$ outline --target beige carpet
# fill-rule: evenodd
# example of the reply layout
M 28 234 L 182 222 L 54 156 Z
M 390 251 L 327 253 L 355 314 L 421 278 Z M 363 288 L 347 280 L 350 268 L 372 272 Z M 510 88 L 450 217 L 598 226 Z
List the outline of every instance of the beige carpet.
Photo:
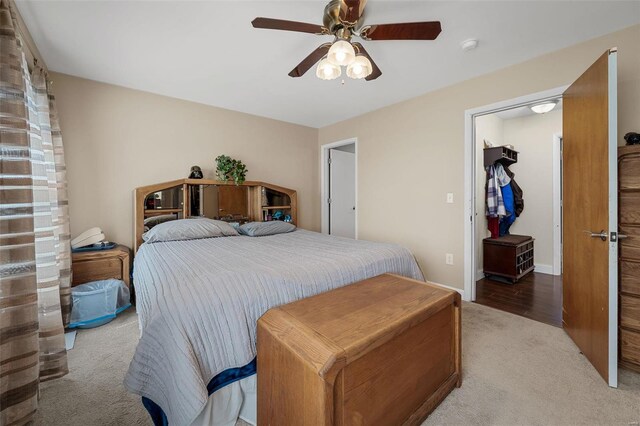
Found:
M 620 389 L 609 389 L 561 329 L 468 302 L 463 309 L 463 387 L 453 391 L 427 420 L 425 425 L 543 425 L 602 424 L 635 425 L 640 421 L 640 375 L 620 370 Z M 125 392 L 122 381 L 135 347 L 138 331 L 135 313 L 130 309 L 108 325 L 91 330 L 83 330 L 78 333 L 75 348 L 69 352 L 70 374 L 60 380 L 44 383 L 41 387 L 41 399 L 36 425 L 149 425 L 150 421 L 138 397 Z

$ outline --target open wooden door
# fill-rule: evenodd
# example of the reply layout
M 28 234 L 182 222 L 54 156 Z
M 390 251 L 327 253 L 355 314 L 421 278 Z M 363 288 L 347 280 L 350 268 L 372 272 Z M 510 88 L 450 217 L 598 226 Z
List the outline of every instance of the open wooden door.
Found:
M 617 82 L 616 49 L 611 49 L 604 54 L 567 89 L 563 96 L 563 225 L 563 326 L 567 333 L 610 386 L 617 387 L 618 308 L 617 221 Z

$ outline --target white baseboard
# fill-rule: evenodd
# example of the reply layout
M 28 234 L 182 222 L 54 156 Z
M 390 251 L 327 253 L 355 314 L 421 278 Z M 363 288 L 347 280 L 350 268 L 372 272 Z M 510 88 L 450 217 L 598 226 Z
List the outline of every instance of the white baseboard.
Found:
M 450 290 L 453 290 L 459 293 L 460 293 L 461 296 L 463 300 L 467 301 L 469 300 L 465 298 L 465 291 L 462 289 L 454 287 L 439 283 L 427 280 L 429 283 L 433 284 L 446 288 Z
M 484 278 L 485 278 L 485 276 L 483 270 L 478 270 L 476 274 L 476 282 Z
M 546 274 L 553 275 L 553 266 L 551 265 L 539 264 L 535 264 L 535 266 L 534 271 L 537 272 Z

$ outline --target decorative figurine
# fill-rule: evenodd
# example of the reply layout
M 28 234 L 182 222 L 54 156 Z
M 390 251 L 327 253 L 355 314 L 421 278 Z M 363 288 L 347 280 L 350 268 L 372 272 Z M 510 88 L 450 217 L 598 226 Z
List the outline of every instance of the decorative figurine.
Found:
M 200 167 L 196 165 L 191 167 L 189 178 L 192 179 L 202 179 L 203 177 L 203 173 Z
M 199 186 L 195 185 L 189 185 L 190 197 L 190 206 L 191 216 L 201 216 L 200 207 L 200 190 Z M 196 165 L 191 167 L 189 178 L 192 179 L 203 179 L 203 173 L 200 167 Z

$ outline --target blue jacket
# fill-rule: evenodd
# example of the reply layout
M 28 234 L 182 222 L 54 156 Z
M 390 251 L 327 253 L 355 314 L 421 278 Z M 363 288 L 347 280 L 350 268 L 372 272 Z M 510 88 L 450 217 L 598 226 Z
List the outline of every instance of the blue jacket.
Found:
M 515 203 L 514 196 L 510 183 L 501 188 L 504 204 L 507 215 L 501 218 L 500 222 L 499 235 L 501 236 L 508 235 L 510 227 L 516 219 L 515 208 Z

